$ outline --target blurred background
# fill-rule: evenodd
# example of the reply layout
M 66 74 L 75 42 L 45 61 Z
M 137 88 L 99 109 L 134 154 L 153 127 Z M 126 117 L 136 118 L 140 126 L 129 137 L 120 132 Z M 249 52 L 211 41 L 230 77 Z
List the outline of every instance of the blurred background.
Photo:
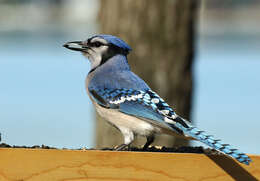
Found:
M 13 145 L 25 145 L 30 146 L 43 144 L 60 148 L 76 148 L 101 146 L 97 133 L 95 112 L 86 93 L 84 84 L 85 78 L 90 68 L 88 61 L 80 54 L 68 50 L 62 47 L 65 42 L 85 39 L 94 34 L 111 32 L 125 39 L 134 49 L 129 58 L 129 62 L 138 62 L 139 68 L 133 65 L 132 70 L 148 81 L 145 72 L 154 71 L 145 66 L 150 63 L 151 67 L 160 69 L 151 78 L 155 80 L 150 82 L 151 87 L 174 106 L 179 114 L 191 119 L 193 123 L 203 130 L 239 148 L 244 152 L 260 154 L 260 147 L 258 143 L 260 123 L 258 113 L 260 97 L 260 23 L 260 3 L 256 0 L 240 1 L 222 0 L 216 2 L 204 0 L 183 5 L 178 1 L 165 0 L 173 6 L 156 6 L 155 1 L 149 1 L 149 4 L 136 4 L 134 0 L 128 0 L 126 4 L 122 3 L 120 7 L 133 7 L 126 11 L 118 12 L 109 8 L 116 0 L 107 2 L 100 0 L 0 0 L 0 130 L 3 142 Z M 135 14 L 134 10 L 138 6 L 147 8 L 142 13 L 148 12 L 148 24 L 132 24 L 127 21 L 128 14 Z M 178 93 L 184 102 L 173 103 L 175 98 L 170 96 L 181 90 L 175 88 L 188 83 L 189 81 L 187 94 Z M 188 62 L 183 71 L 189 73 L 182 79 L 182 72 L 175 69 L 175 62 Z M 143 59 L 151 54 L 150 48 L 143 42 L 149 42 L 154 49 L 152 56 L 157 59 L 150 62 Z M 171 79 L 166 82 L 161 81 L 165 77 L 179 77 L 180 82 L 174 81 L 171 85 Z M 169 8 L 162 16 L 155 16 L 166 7 L 175 7 L 174 11 Z M 164 31 L 169 31 L 166 37 L 161 32 L 160 21 L 164 26 Z M 172 66 L 164 62 L 162 56 L 166 56 L 172 62 Z M 169 75 L 164 73 L 163 67 L 170 67 Z M 172 33 L 168 27 L 176 27 L 176 32 Z M 140 21 L 134 16 L 130 21 Z M 153 35 L 153 39 L 141 35 Z M 181 54 L 182 49 L 189 51 Z M 194 141 L 193 145 L 202 145 Z M 181 30 L 177 28 L 182 26 L 185 30 Z M 176 14 L 166 14 L 171 11 Z M 160 28 L 150 28 L 155 25 Z M 177 71 L 181 74 L 171 74 Z M 135 26 L 141 29 L 136 31 Z M 132 34 L 128 35 L 131 29 Z M 173 26 L 168 25 L 173 22 Z M 164 48 L 161 52 L 160 47 Z

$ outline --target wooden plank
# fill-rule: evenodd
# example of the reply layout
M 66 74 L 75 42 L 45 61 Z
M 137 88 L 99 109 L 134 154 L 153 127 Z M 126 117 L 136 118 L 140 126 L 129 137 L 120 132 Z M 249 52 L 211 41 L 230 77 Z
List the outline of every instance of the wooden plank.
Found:
M 85 180 L 94 181 L 108 180 L 115 181 L 169 181 L 227 181 L 231 180 L 254 181 L 260 179 L 260 156 L 251 155 L 253 162 L 248 166 L 239 163 L 226 157 L 219 155 L 211 156 L 207 156 L 203 154 L 164 153 L 138 152 L 122 152 L 100 151 L 86 151 L 64 150 L 23 149 L 10 149 L 2 148 L 0 151 L 0 181 L 77 181 Z

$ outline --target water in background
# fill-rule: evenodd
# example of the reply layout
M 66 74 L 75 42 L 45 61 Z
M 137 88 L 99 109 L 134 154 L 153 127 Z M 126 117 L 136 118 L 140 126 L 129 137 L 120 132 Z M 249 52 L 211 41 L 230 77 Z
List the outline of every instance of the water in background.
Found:
M 94 146 L 94 111 L 85 90 L 84 81 L 90 66 L 87 60 L 77 52 L 69 51 L 61 46 L 67 41 L 80 40 L 98 31 L 95 23 L 84 27 L 73 26 L 69 33 L 62 27 L 33 31 L 0 31 L 0 130 L 4 142 L 17 145 L 36 145 L 43 144 L 58 147 L 77 148 L 85 146 L 90 147 Z M 240 148 L 246 152 L 259 154 L 260 147 L 257 140 L 260 136 L 259 130 L 260 124 L 258 113 L 260 94 L 260 78 L 259 74 L 260 62 L 260 34 L 234 33 L 227 33 L 218 35 L 200 35 L 197 42 L 197 53 L 194 67 L 195 85 L 194 99 L 193 120 L 198 127 Z

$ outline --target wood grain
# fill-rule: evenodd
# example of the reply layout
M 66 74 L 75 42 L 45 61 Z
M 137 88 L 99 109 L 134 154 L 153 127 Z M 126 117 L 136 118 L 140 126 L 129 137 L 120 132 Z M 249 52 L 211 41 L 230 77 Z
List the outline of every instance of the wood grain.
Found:
M 254 181 L 260 179 L 260 156 L 251 155 L 253 162 L 248 166 L 239 163 L 222 155 L 209 156 L 202 154 L 163 153 L 131 152 L 92 151 L 58 150 L 28 149 L 6 149 L 4 148 L 0 150 L 0 181 L 77 181 L 85 180 L 92 181 L 101 181 L 105 180 L 118 181 L 169 181 L 167 180 L 176 181 L 226 181 L 233 180 Z

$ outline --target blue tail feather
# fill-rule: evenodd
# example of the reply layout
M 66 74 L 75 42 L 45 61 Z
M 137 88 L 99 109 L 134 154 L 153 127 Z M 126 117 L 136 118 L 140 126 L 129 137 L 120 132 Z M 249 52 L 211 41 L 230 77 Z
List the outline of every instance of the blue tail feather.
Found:
M 183 127 L 181 124 L 177 123 L 171 126 L 176 126 L 180 129 L 183 130 L 185 135 L 192 137 L 201 142 L 220 152 L 224 153 L 224 154 L 234 158 L 235 159 L 241 163 L 243 163 L 247 165 L 252 161 L 247 155 L 241 152 L 237 149 L 233 148 L 232 146 L 228 144 L 224 144 L 218 139 L 213 139 L 215 138 L 211 135 L 208 135 L 204 133 L 204 131 L 199 130 L 199 129 L 188 124 L 191 127 L 187 128 Z M 184 120 L 185 119 L 182 119 L 186 122 L 188 122 Z

